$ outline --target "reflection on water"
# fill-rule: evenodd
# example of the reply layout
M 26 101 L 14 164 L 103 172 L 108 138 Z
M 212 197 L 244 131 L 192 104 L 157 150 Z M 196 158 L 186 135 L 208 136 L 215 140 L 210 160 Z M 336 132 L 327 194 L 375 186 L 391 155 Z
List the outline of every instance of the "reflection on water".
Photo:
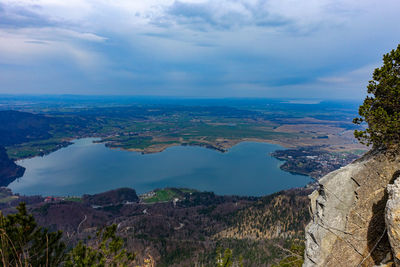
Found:
M 303 186 L 310 181 L 309 177 L 287 173 L 279 169 L 281 162 L 269 155 L 269 153 L 282 147 L 276 145 L 263 143 L 245 142 L 238 144 L 225 153 L 200 147 L 179 146 L 171 147 L 160 153 L 143 155 L 140 153 L 106 148 L 104 144 L 92 143 L 93 138 L 77 139 L 74 144 L 43 157 L 38 157 L 19 161 L 18 164 L 26 168 L 25 175 L 9 186 L 14 192 L 29 195 L 35 194 L 48 195 L 81 195 L 87 193 L 91 194 L 121 187 L 132 187 L 140 194 L 157 188 L 170 187 L 186 187 L 200 190 L 213 191 L 218 194 L 229 194 L 261 196 L 289 188 Z

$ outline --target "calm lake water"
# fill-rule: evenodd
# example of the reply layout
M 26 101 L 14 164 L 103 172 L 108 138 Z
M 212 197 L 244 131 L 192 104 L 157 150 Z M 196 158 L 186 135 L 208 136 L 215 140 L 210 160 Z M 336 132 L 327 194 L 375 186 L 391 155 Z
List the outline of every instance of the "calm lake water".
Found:
M 162 152 L 144 155 L 140 153 L 106 148 L 104 144 L 94 143 L 92 138 L 74 140 L 74 144 L 43 157 L 38 157 L 18 161 L 18 164 L 26 168 L 25 175 L 8 186 L 15 192 L 28 195 L 34 194 L 67 196 L 97 193 L 121 187 L 132 187 L 140 194 L 157 188 L 172 187 L 182 187 L 191 188 L 203 191 L 212 191 L 218 194 L 227 194 L 261 196 L 282 190 L 306 185 L 310 180 L 308 176 L 294 175 L 283 171 L 278 168 L 282 163 L 268 154 L 283 147 L 273 144 L 250 142 L 243 142 L 231 148 L 228 152 L 224 153 L 205 148 L 192 146 L 179 146 L 171 147 Z

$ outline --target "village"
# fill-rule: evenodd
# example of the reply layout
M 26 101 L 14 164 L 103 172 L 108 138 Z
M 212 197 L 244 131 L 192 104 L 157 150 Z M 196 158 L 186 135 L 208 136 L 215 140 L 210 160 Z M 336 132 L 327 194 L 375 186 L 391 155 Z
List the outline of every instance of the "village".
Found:
M 278 150 L 270 154 L 277 159 L 285 161 L 280 167 L 283 170 L 293 173 L 307 175 L 317 180 L 328 173 L 348 164 L 359 158 L 361 154 L 361 151 L 349 152 L 351 151 L 337 152 L 325 151 L 323 146 L 315 146 L 310 147 L 303 147 L 298 149 Z

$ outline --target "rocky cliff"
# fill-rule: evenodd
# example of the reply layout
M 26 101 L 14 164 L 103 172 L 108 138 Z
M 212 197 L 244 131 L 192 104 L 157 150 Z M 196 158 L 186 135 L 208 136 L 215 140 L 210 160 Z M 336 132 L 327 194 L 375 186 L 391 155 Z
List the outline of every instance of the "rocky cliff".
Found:
M 327 175 L 320 180 L 319 189 L 315 191 L 309 196 L 311 200 L 310 209 L 312 218 L 306 229 L 306 245 L 304 266 L 372 266 L 391 261 L 392 256 L 390 243 L 387 232 L 388 228 L 385 222 L 385 208 L 388 201 L 388 195 L 387 186 L 393 183 L 400 174 L 400 154 L 375 150 L 368 153 L 355 162 Z
M 393 257 L 395 262 L 396 266 L 400 266 L 400 179 L 396 179 L 393 184 L 389 184 L 387 188 L 388 194 L 388 200 L 386 205 L 385 216 L 385 221 L 389 240 L 392 250 Z

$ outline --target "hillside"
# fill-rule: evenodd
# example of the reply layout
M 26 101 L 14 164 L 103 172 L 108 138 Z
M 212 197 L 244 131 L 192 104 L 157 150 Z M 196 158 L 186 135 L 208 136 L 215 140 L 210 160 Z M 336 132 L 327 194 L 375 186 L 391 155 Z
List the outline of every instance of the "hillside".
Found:
M 283 248 L 289 248 L 292 240 L 303 239 L 305 226 L 308 216 L 308 202 L 307 195 L 310 191 L 300 189 L 284 191 L 263 198 L 228 196 L 220 196 L 207 192 L 198 192 L 191 190 L 167 189 L 175 192 L 179 196 L 179 200 L 150 204 L 125 201 L 134 197 L 133 190 L 121 189 L 76 199 L 60 198 L 14 197 L 8 196 L 8 205 L 2 204 L 2 211 L 6 213 L 14 211 L 9 206 L 15 206 L 20 200 L 29 203 L 29 209 L 34 215 L 39 224 L 48 227 L 52 230 L 63 230 L 65 240 L 70 244 L 74 244 L 78 240 L 85 240 L 89 235 L 93 236 L 99 227 L 115 223 L 118 227 L 118 234 L 123 237 L 129 249 L 137 253 L 137 264 L 143 263 L 144 259 L 150 256 L 156 260 L 158 266 L 190 266 L 194 263 L 210 266 L 215 263 L 216 251 L 218 247 L 231 248 L 236 259 L 242 256 L 245 266 L 269 266 L 285 257 L 287 253 Z M 249 235 L 243 236 L 234 233 L 238 227 L 244 227 Z M 100 207 L 93 204 L 106 204 L 106 198 L 113 201 Z
M 139 200 L 138 196 L 136 195 L 136 191 L 130 188 L 121 188 L 117 190 L 111 190 L 106 192 L 93 195 L 83 195 L 82 197 L 82 201 L 87 204 L 91 205 L 100 206 L 109 206 L 122 204 L 127 203 L 131 203 L 138 202 Z
M 295 189 L 273 194 L 259 199 L 253 204 L 245 209 L 239 211 L 229 218 L 229 228 L 225 229 L 217 234 L 218 237 L 226 237 L 240 239 L 246 239 L 261 240 L 278 238 L 283 237 L 303 236 L 303 231 L 302 226 L 309 222 L 310 217 L 308 212 L 305 212 L 304 208 L 308 203 L 307 193 L 310 191 L 300 189 Z
M 52 120 L 50 118 L 40 115 L 24 112 L 15 111 L 9 110 L 4 111 L 0 111 L 0 145 L 7 146 L 35 140 L 49 139 L 52 135 L 48 132 L 51 130 L 50 124 Z
M 0 111 L 0 186 L 6 186 L 18 178 L 23 176 L 25 169 L 22 167 L 15 164 L 13 160 L 10 159 L 5 148 L 5 146 L 17 145 L 25 142 L 42 140 L 50 138 L 52 136 L 49 132 L 51 128 L 50 124 L 53 119 L 43 116 L 25 112 L 8 110 L 4 111 Z
M 6 186 L 17 178 L 22 177 L 26 169 L 22 167 L 17 165 L 10 159 L 9 158 L 4 147 L 0 146 L 0 186 Z

